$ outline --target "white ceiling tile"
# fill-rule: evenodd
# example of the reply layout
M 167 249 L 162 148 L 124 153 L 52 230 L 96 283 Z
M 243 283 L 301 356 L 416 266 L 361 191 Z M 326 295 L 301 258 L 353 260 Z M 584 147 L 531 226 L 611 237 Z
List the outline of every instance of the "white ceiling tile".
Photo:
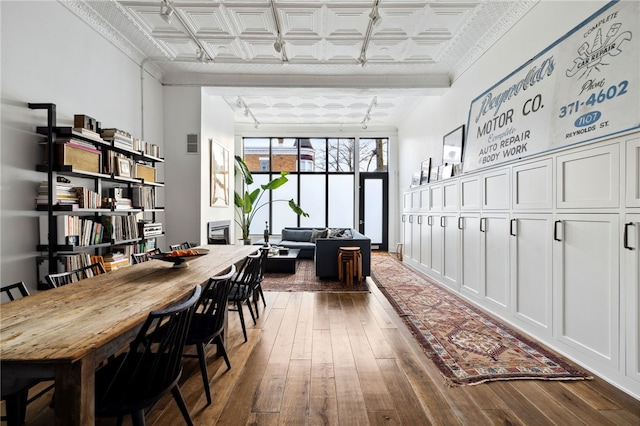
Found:
M 289 62 L 284 62 L 274 48 L 277 29 L 270 0 L 171 0 L 176 11 L 170 24 L 160 18 L 160 0 L 75 0 L 60 2 L 119 48 L 164 84 L 182 84 L 208 86 L 207 93 L 224 97 L 240 123 L 253 123 L 235 103 L 238 96 L 243 96 L 260 123 L 319 123 L 360 124 L 375 95 L 379 103 L 370 112 L 372 120 L 368 125 L 393 125 L 421 94 L 443 94 L 451 80 L 464 71 L 536 4 L 538 0 L 381 0 L 379 5 L 380 21 L 373 29 L 367 50 L 367 63 L 364 68 L 357 63 L 367 30 L 373 0 L 274 0 L 275 7 Z M 198 63 L 194 55 L 198 46 L 191 33 L 212 57 L 214 62 Z

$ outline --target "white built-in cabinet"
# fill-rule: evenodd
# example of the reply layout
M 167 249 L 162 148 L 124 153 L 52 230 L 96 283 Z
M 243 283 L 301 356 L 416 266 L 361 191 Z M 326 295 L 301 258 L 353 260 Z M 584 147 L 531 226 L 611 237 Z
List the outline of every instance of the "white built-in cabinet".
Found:
M 410 245 L 410 256 L 405 256 L 405 261 L 465 298 L 519 328 L 635 396 L 640 395 L 640 136 L 636 133 L 607 140 L 561 150 L 503 166 L 467 174 L 411 189 L 404 194 L 403 229 L 405 248 Z

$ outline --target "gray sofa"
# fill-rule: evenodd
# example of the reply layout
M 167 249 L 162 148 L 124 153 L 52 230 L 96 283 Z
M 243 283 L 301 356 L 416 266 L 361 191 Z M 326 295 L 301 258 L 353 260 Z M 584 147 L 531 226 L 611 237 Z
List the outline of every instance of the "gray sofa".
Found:
M 363 276 L 370 276 L 371 254 L 371 239 L 351 228 L 334 228 L 327 229 L 292 227 L 287 227 L 282 230 L 281 240 L 272 244 L 300 250 L 299 258 L 314 259 L 316 275 L 321 278 L 334 278 L 338 277 L 337 253 L 340 246 L 358 246 L 361 250 L 362 258 Z

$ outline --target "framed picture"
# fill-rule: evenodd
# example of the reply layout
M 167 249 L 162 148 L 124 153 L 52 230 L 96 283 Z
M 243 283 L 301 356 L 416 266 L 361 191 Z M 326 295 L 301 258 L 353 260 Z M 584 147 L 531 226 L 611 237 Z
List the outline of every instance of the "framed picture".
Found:
M 443 164 L 454 164 L 461 163 L 462 161 L 464 142 L 464 127 L 466 126 L 462 125 L 447 134 L 443 138 Z
M 421 173 L 422 172 L 417 172 L 412 175 L 411 187 L 414 187 L 420 185 Z
M 444 169 L 446 165 L 444 164 L 442 164 L 438 166 L 437 171 L 437 180 L 442 180 L 444 177 Z
M 131 160 L 130 160 L 126 158 L 118 158 L 117 163 L 118 168 L 117 169 L 117 175 L 123 177 L 131 177 L 131 170 L 132 166 L 131 164 Z
M 431 163 L 431 158 L 429 158 L 429 159 L 422 162 L 421 165 L 421 171 L 420 186 L 429 182 Z
M 445 164 L 442 171 L 442 179 L 444 179 L 451 178 L 453 175 L 453 164 Z
M 430 173 L 429 182 L 434 182 L 438 181 L 438 171 L 440 166 L 433 166 L 432 168 L 431 166 Z
M 212 139 L 209 139 L 210 147 L 210 205 L 213 207 L 225 207 L 229 206 L 229 188 L 230 184 L 229 167 L 229 151 L 221 145 Z

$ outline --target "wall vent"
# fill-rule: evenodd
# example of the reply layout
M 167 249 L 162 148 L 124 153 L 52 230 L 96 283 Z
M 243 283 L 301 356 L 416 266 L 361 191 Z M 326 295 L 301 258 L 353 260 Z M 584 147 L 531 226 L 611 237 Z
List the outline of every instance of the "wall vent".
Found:
M 199 152 L 198 145 L 198 135 L 196 134 L 187 134 L 187 148 L 186 150 L 187 154 L 196 154 Z

